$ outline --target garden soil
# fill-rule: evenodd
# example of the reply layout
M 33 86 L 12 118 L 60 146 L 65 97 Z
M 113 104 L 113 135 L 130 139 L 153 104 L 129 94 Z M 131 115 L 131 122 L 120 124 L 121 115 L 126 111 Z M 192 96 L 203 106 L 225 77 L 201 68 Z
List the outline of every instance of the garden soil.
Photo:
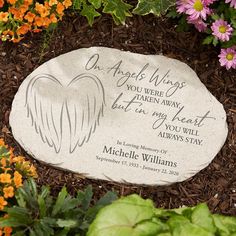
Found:
M 133 193 L 139 193 L 142 197 L 153 199 L 157 207 L 172 208 L 183 206 L 192 206 L 201 202 L 207 202 L 212 212 L 216 212 L 229 215 L 236 215 L 236 74 L 235 70 L 228 71 L 220 67 L 218 60 L 219 48 L 201 45 L 202 35 L 193 29 L 189 32 L 176 32 L 176 22 L 165 18 L 157 18 L 151 15 L 143 17 L 136 16 L 128 20 L 126 25 L 116 26 L 110 16 L 104 16 L 96 20 L 94 26 L 90 27 L 84 18 L 69 12 L 53 33 L 42 33 L 29 35 L 18 44 L 4 43 L 0 44 L 0 137 L 5 139 L 8 144 L 14 147 L 16 154 L 25 155 L 37 168 L 39 177 L 36 181 L 41 185 L 46 184 L 51 186 L 52 192 L 56 195 L 63 185 L 67 186 L 70 193 L 75 194 L 78 189 L 84 189 L 88 184 L 93 186 L 95 201 L 107 191 L 112 190 L 117 191 L 119 195 L 127 195 Z M 9 115 L 13 98 L 24 78 L 41 64 L 50 59 L 67 52 L 81 48 L 86 48 L 93 46 L 104 46 L 144 54 L 162 54 L 168 57 L 177 59 L 186 63 L 197 73 L 201 80 L 215 97 L 223 104 L 227 114 L 229 132 L 226 143 L 211 164 L 192 178 L 185 181 L 168 186 L 160 186 L 148 187 L 133 185 L 129 185 L 105 181 L 87 179 L 80 175 L 56 169 L 47 165 L 37 162 L 26 153 L 13 138 L 9 124 Z

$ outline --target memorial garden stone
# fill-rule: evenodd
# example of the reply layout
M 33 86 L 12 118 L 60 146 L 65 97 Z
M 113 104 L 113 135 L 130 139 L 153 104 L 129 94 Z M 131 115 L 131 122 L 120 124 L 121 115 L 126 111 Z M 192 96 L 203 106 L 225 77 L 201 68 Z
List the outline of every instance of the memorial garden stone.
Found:
M 187 65 L 177 60 L 158 55 L 144 55 L 101 47 L 94 47 L 86 49 L 79 49 L 57 57 L 41 65 L 26 78 L 20 87 L 14 99 L 10 119 L 10 123 L 14 137 L 27 152 L 37 159 L 54 166 L 82 174 L 90 178 L 102 179 L 141 184 L 154 185 L 162 185 L 182 181 L 192 176 L 208 165 L 216 155 L 224 144 L 227 134 L 226 114 L 223 107 L 201 82 L 195 72 Z

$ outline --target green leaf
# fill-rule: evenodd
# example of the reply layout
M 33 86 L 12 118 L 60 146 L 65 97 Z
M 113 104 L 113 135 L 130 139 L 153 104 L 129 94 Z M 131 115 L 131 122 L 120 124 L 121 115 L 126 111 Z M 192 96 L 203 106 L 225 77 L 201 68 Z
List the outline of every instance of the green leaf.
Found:
M 73 228 L 77 226 L 77 221 L 75 220 L 68 220 L 58 219 L 57 221 L 57 225 L 62 228 L 66 227 L 69 228 Z
M 105 206 L 112 203 L 113 201 L 117 200 L 117 194 L 114 192 L 110 191 L 108 192 L 101 198 L 99 200 L 95 205 L 98 205 Z
M 0 146 L 0 158 L 5 157 L 9 157 L 10 156 L 10 152 L 9 151 L 6 147 L 2 146 Z
M 86 17 L 90 26 L 92 26 L 94 22 L 94 18 L 100 16 L 100 12 L 99 14 L 95 9 L 94 6 L 85 4 L 83 4 L 83 8 L 81 12 L 81 15 Z
M 214 36 L 213 35 L 209 35 L 211 36 L 207 36 L 203 41 L 203 44 L 206 45 L 207 45 L 211 44 L 214 39 Z
M 109 1 L 105 1 L 105 5 L 103 11 L 105 13 L 111 14 L 113 18 L 114 19 L 116 24 L 121 23 L 121 24 L 125 24 L 126 17 L 131 16 L 131 14 L 129 10 L 132 8 L 132 5 L 126 3 L 122 0 L 107 0 Z
M 91 225 L 88 232 L 87 236 L 102 236 L 106 235 L 121 236 L 119 235 L 126 236 L 133 235 L 137 236 L 146 235 L 150 235 L 149 233 L 154 231 L 153 227 L 156 223 L 151 223 L 152 227 L 148 230 L 148 226 L 150 226 L 150 222 L 154 216 L 155 209 L 152 200 L 145 200 L 138 196 L 134 194 L 127 197 L 122 198 L 112 203 L 112 204 L 101 209 L 97 216 L 95 220 Z M 143 230 L 145 228 L 146 232 L 147 233 L 143 234 Z M 142 227 L 138 226 L 142 224 Z M 158 227 L 157 223 L 155 227 Z M 145 225 L 145 220 L 147 222 Z
M 46 205 L 44 198 L 41 197 L 43 196 L 38 196 L 39 211 L 40 217 L 41 218 L 45 217 L 46 215 L 46 210 L 47 212 Z
M 26 226 L 26 223 L 24 222 L 22 222 L 22 220 L 18 218 L 0 218 L 0 227 L 13 227 Z
M 101 7 L 102 1 L 103 0 L 88 0 L 90 4 L 91 3 L 96 9 L 99 9 Z
M 92 199 L 93 194 L 92 187 L 90 184 L 85 190 L 84 192 L 80 191 L 78 191 L 77 198 L 81 203 L 82 210 L 84 210 L 84 211 L 88 209 L 91 201 Z
M 213 218 L 215 225 L 220 232 L 223 232 L 227 234 L 231 233 L 235 233 L 236 231 L 236 218 L 234 217 L 227 216 L 223 216 L 216 214 L 212 216 L 214 217 Z
M 54 236 L 67 236 L 70 230 L 71 229 L 65 228 L 64 229 L 55 233 Z
M 82 0 L 73 0 L 73 3 L 72 8 L 75 10 L 81 10 L 82 4 L 84 1 Z
M 68 193 L 67 192 L 66 187 L 63 187 L 59 194 L 58 195 L 57 199 L 52 211 L 52 216 L 56 216 L 61 209 L 65 199 Z
M 200 205 L 196 206 L 192 213 L 191 220 L 192 223 L 201 227 L 206 230 L 210 232 L 215 233 L 216 229 L 215 228 L 211 214 L 206 204 L 198 204 Z
M 200 227 L 196 225 L 190 223 L 186 223 L 186 224 L 179 225 L 173 228 L 172 231 L 172 235 L 175 236 L 207 236 L 214 236 L 215 234 L 211 232 L 207 231 Z
M 214 21 L 215 19 L 215 21 L 220 19 L 219 15 L 216 14 L 212 14 L 211 17 Z
M 215 47 L 218 43 L 219 42 L 217 38 L 214 37 L 213 42 L 212 42 Z
M 175 0 L 139 0 L 138 3 L 137 7 L 133 10 L 133 13 L 141 15 L 146 15 L 152 13 L 155 15 L 160 16 L 161 14 L 165 14 L 167 10 L 175 4 Z

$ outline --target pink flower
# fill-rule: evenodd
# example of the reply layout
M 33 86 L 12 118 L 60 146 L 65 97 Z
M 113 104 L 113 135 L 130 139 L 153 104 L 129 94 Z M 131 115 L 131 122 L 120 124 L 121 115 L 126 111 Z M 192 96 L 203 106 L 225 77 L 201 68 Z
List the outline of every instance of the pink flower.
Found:
M 207 28 L 207 24 L 200 18 L 194 20 L 189 17 L 187 19 L 189 24 L 193 24 L 198 31 L 201 32 L 205 32 Z
M 202 19 L 206 20 L 207 15 L 210 14 L 210 10 L 207 6 L 203 0 L 189 0 L 187 5 L 186 6 L 187 9 L 185 13 L 189 15 L 191 20 L 195 20 L 199 18 L 204 18 Z
M 180 13 L 186 13 L 187 8 L 186 7 L 186 6 L 188 2 L 188 0 L 177 0 L 176 3 L 177 12 Z
M 226 3 L 230 3 L 230 5 L 231 7 L 236 9 L 236 0 L 225 0 Z
M 216 1 L 218 0 L 204 0 L 205 5 L 208 6 L 212 4 Z
M 236 69 L 236 52 L 235 47 L 230 47 L 232 48 L 222 49 L 221 48 L 221 52 L 218 57 L 219 57 L 219 61 L 221 65 L 221 66 L 225 66 L 228 71 L 231 67 L 232 68 Z
M 211 28 L 213 32 L 212 34 L 217 38 L 221 40 L 222 41 L 229 41 L 231 34 L 232 36 L 233 29 L 228 22 L 223 20 L 224 19 L 218 19 L 220 20 L 216 20 L 212 25 Z

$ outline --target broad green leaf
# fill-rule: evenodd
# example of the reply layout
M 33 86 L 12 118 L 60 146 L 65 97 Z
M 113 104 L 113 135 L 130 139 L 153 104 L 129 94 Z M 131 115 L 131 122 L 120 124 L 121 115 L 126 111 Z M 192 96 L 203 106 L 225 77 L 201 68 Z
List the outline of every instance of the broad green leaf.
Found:
M 209 210 L 206 204 L 198 204 L 200 205 L 196 206 L 192 213 L 191 220 L 192 223 L 201 227 L 206 230 L 210 232 L 215 233 L 216 230 L 213 221 L 213 219 Z
M 88 0 L 90 4 L 91 3 L 96 9 L 99 9 L 101 7 L 102 1 L 103 0 Z
M 224 232 L 228 234 L 229 233 L 235 233 L 236 231 L 236 219 L 235 217 L 225 216 L 215 214 L 214 216 L 213 214 L 214 225 L 215 223 L 216 228 L 222 232 Z
M 52 211 L 52 216 L 56 216 L 56 214 L 60 211 L 64 201 L 68 193 L 67 192 L 66 187 L 63 187 L 59 194 L 58 195 L 57 199 Z
M 73 228 L 77 226 L 77 221 L 73 220 L 68 220 L 58 219 L 57 221 L 57 225 L 62 228 L 66 227 L 70 228 Z
M 113 18 L 117 24 L 120 23 L 125 24 L 126 17 L 131 16 L 131 14 L 129 10 L 132 8 L 132 5 L 126 3 L 122 0 L 107 0 L 109 1 L 105 1 L 105 5 L 103 11 L 105 13 L 111 14 Z
M 135 230 L 138 232 L 143 232 L 143 235 L 147 235 L 148 232 L 148 235 L 156 235 L 165 232 L 169 232 L 169 226 L 167 224 L 163 223 L 159 220 L 155 219 L 156 220 L 151 219 L 153 220 L 143 221 L 135 226 Z
M 196 225 L 190 223 L 186 223 L 177 226 L 173 228 L 172 229 L 172 235 L 175 236 L 214 236 L 215 234 L 211 232 L 207 231 L 204 229 Z
M 94 18 L 100 16 L 100 13 L 97 12 L 93 5 L 91 5 L 83 4 L 83 8 L 81 12 L 81 15 L 86 17 L 90 26 L 92 26 L 93 22 L 94 22 Z
M 117 200 L 117 194 L 113 192 L 110 191 L 108 192 L 101 198 L 100 199 L 93 207 L 89 208 L 85 215 L 86 220 L 90 223 L 91 223 L 91 222 L 95 217 L 101 208 L 102 208 L 107 205 L 112 203 L 113 201 Z
M 116 201 L 100 210 L 95 220 L 90 227 L 87 236 L 102 236 L 106 235 L 119 236 L 126 236 L 135 235 L 139 236 L 144 235 L 149 235 L 149 230 L 145 227 L 146 232 L 143 234 L 143 230 L 138 228 L 138 224 L 148 220 L 152 221 L 152 217 L 154 216 L 155 209 L 152 200 L 145 200 L 138 196 L 134 194 L 127 197 L 122 198 Z M 153 232 L 153 228 L 149 229 Z
M 179 229 L 182 225 L 185 225 L 190 223 L 190 221 L 188 219 L 181 215 L 177 215 L 170 217 L 170 218 L 167 222 L 167 223 L 170 227 L 172 230 L 172 231 L 177 228 Z
M 155 15 L 160 16 L 161 14 L 165 14 L 167 10 L 175 4 L 175 0 L 139 0 L 138 3 L 137 7 L 133 10 L 133 13 L 141 15 L 146 15 L 152 13 Z

